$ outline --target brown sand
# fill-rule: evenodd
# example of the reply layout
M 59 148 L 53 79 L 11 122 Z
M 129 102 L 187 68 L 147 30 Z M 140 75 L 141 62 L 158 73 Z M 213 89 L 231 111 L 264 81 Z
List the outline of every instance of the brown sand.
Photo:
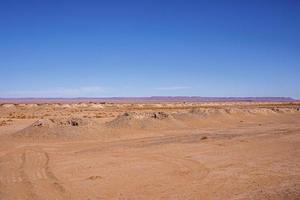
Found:
M 98 104 L 88 103 L 0 104 L 0 199 L 22 200 L 27 199 L 159 199 L 277 199 L 287 200 L 300 198 L 300 103 L 221 103 L 146 103 Z

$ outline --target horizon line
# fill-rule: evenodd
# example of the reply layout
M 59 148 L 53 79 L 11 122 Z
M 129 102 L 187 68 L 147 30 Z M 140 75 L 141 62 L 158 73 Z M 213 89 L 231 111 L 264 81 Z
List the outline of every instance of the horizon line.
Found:
M 38 97 L 6 98 L 0 97 L 0 104 L 7 103 L 47 103 L 47 102 L 51 103 L 72 102 L 79 102 L 97 103 L 102 102 L 100 103 L 113 102 L 296 102 L 300 101 L 300 99 L 296 99 L 291 97 L 277 96 L 278 97 L 273 96 L 259 97 L 216 97 L 194 96 L 145 96 L 141 97 Z

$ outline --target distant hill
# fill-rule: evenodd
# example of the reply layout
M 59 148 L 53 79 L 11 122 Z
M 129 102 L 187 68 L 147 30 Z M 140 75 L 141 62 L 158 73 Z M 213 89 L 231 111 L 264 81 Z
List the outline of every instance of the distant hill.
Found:
M 93 102 L 97 103 L 101 102 L 105 103 L 106 102 L 116 103 L 135 102 L 289 102 L 300 101 L 289 97 L 210 97 L 188 96 L 154 96 L 152 97 L 114 97 L 92 98 L 86 98 L 82 97 L 76 98 L 0 98 L 0 103 L 61 103 L 68 102 L 72 103 L 81 102 Z

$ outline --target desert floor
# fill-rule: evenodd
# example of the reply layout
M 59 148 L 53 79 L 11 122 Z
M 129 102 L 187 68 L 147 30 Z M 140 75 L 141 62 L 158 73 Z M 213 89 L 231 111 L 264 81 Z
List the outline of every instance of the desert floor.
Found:
M 4 104 L 0 105 L 0 199 L 10 200 L 39 199 L 131 199 L 135 200 L 146 199 L 255 199 L 300 199 L 300 103 L 224 103 L 82 103 Z

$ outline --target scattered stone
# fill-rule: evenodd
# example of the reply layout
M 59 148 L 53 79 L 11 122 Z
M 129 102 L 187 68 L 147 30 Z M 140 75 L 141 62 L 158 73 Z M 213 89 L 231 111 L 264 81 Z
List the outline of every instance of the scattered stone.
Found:
M 91 176 L 86 179 L 88 180 L 95 180 L 102 179 L 102 177 L 100 176 Z

